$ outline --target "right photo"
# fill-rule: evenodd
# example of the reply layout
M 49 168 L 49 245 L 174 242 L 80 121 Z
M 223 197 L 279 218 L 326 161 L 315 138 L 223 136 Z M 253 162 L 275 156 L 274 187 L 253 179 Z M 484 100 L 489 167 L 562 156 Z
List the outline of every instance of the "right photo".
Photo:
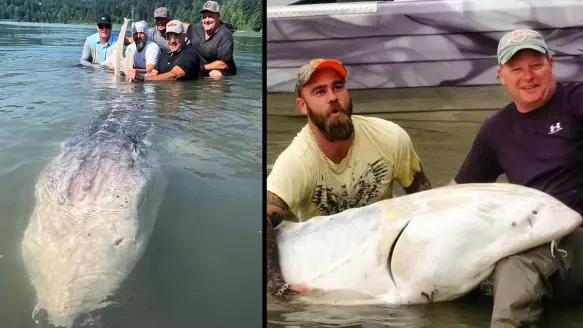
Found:
M 579 1 L 423 0 L 366 1 L 323 0 L 266 0 L 266 178 L 265 253 L 267 328 L 298 327 L 579 327 L 583 319 L 583 174 L 579 172 L 583 158 L 583 25 L 573 13 L 583 9 Z

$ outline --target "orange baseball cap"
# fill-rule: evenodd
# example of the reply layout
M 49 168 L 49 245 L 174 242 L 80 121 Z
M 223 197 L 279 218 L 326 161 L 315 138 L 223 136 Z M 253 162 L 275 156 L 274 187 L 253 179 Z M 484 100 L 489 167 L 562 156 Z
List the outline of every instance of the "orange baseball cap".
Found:
M 313 73 L 321 69 L 328 68 L 335 70 L 343 79 L 347 79 L 347 72 L 345 67 L 340 61 L 332 59 L 326 59 L 320 58 L 318 59 L 314 59 L 309 62 L 300 68 L 297 79 L 295 87 L 296 94 L 299 96 L 301 87 L 308 83 Z

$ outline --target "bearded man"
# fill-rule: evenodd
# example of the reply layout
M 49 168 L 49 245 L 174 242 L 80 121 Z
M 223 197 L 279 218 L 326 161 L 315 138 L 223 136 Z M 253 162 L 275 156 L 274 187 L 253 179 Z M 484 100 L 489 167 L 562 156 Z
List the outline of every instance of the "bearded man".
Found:
M 301 113 L 309 119 L 307 124 L 277 159 L 267 180 L 267 215 L 266 219 L 267 257 L 267 288 L 269 293 L 276 296 L 309 291 L 305 286 L 289 285 L 284 281 L 279 263 L 279 255 L 274 228 L 284 220 L 306 221 L 316 216 L 331 215 L 353 208 L 365 206 L 394 196 L 393 181 L 397 181 L 408 194 L 432 188 L 430 182 L 422 170 L 420 160 L 407 133 L 396 124 L 379 118 L 352 115 L 352 101 L 346 86 L 347 71 L 341 62 L 330 59 L 314 59 L 300 69 L 296 84 L 296 104 Z
M 157 44 L 148 39 L 148 27 L 147 22 L 142 20 L 133 24 L 132 33 L 133 43 L 128 46 L 125 53 L 126 59 L 128 55 L 133 53 L 134 59 L 134 68 L 138 71 L 148 73 L 154 69 L 160 56 L 161 50 Z

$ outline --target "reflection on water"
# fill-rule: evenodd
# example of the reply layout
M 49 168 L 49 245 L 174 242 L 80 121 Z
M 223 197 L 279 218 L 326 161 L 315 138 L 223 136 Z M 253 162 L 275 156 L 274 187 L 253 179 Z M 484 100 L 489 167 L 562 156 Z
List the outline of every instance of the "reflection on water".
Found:
M 423 167 L 434 187 L 449 183 L 462 163 L 482 122 L 495 111 L 496 105 L 504 105 L 508 99 L 495 87 L 473 89 L 465 88 L 452 88 L 448 90 L 405 90 L 400 95 L 398 90 L 381 90 L 351 91 L 355 113 L 365 113 L 390 120 L 398 124 L 408 132 L 421 159 Z M 491 297 L 471 295 L 462 300 L 440 304 L 393 307 L 373 305 L 357 306 L 307 305 L 293 301 L 286 303 L 268 296 L 267 303 L 268 328 L 294 327 L 343 327 L 347 328 L 406 327 L 414 328 L 419 327 L 489 327 L 492 304 Z M 268 172 L 278 156 L 306 123 L 305 117 L 298 117 L 293 94 L 270 94 L 267 98 L 267 155 Z M 540 327 L 580 327 L 583 319 L 583 306 L 579 304 L 566 305 L 560 304 L 549 307 Z M 403 192 L 399 186 L 394 192 L 402 196 Z M 417 107 L 415 96 L 421 97 Z M 498 181 L 507 181 L 503 176 Z M 478 99 L 474 95 L 483 96 Z
M 115 304 L 96 311 L 86 318 L 87 327 L 260 327 L 262 318 L 261 271 L 261 239 L 262 131 L 262 81 L 261 38 L 251 34 L 234 37 L 240 44 L 256 46 L 236 46 L 235 59 L 239 68 L 238 75 L 218 81 L 206 78 L 196 81 L 122 84 L 105 71 L 79 66 L 78 62 L 85 37 L 95 32 L 95 26 L 12 23 L 2 23 L 0 41 L 0 194 L 0 294 L 0 327 L 52 327 L 41 319 L 38 325 L 30 316 L 35 304 L 35 293 L 25 273 L 20 250 L 20 242 L 34 206 L 34 185 L 41 170 L 58 153 L 60 145 L 92 118 L 100 107 L 114 102 L 129 105 L 146 101 L 155 112 L 152 142 L 161 155 L 160 159 L 168 184 L 152 235 L 144 255 L 130 275 L 111 299 Z
M 278 304 L 271 299 L 268 304 L 268 327 L 288 327 L 292 326 L 311 327 L 338 327 L 346 328 L 361 327 L 365 328 L 384 327 L 489 327 L 491 301 L 486 300 L 478 302 L 453 302 L 430 305 L 421 305 L 397 307 L 379 306 L 341 306 L 319 305 L 302 306 L 298 304 L 290 305 Z

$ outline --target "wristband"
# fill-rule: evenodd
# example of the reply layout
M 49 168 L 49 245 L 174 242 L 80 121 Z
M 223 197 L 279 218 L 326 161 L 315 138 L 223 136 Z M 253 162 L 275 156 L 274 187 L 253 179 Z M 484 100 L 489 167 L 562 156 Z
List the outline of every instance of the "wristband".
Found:
M 142 82 L 146 81 L 145 80 L 145 77 L 139 74 L 138 75 L 138 80 Z
M 287 282 L 286 284 L 285 284 L 277 291 L 276 295 L 280 296 L 283 295 L 290 286 Z

